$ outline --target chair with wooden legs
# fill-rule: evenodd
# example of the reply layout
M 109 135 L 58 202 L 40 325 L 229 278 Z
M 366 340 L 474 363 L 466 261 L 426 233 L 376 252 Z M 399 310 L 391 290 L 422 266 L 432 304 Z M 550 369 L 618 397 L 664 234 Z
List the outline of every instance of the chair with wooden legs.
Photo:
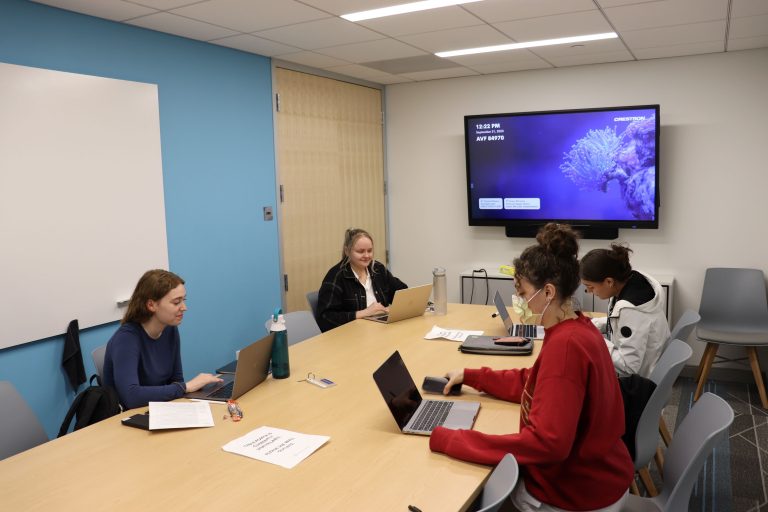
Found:
M 665 345 L 665 349 L 673 339 L 677 339 L 686 342 L 695 327 L 701 319 L 700 315 L 695 311 L 688 309 L 680 317 L 671 331 L 669 339 Z M 660 434 L 665 446 L 669 446 L 671 439 L 671 435 L 662 415 L 659 420 L 659 428 Z M 660 448 L 657 448 L 655 459 L 658 469 L 663 470 L 663 455 Z
M 668 461 L 664 471 L 664 483 L 661 493 L 653 497 L 628 496 L 622 508 L 622 512 L 678 512 L 690 510 L 689 506 L 691 495 L 699 474 L 707 459 L 719 441 L 728 435 L 728 429 L 734 418 L 733 410 L 723 399 L 711 393 L 705 393 L 700 401 L 693 406 L 681 423 L 668 450 Z
M 649 378 L 656 386 L 644 408 L 637 425 L 635 437 L 635 455 L 633 460 L 635 468 L 650 496 L 655 496 L 657 492 L 647 467 L 657 450 L 660 435 L 658 423 L 662 410 L 668 402 L 672 392 L 673 385 L 692 353 L 691 347 L 685 342 L 675 339 L 670 342 L 660 357 Z M 640 494 L 633 480 L 633 493 Z
M 768 398 L 762 376 L 756 348 L 768 345 L 768 306 L 764 273 L 758 269 L 728 268 L 709 268 L 706 272 L 699 311 L 701 319 L 696 329 L 696 337 L 707 344 L 697 372 L 697 387 L 693 400 L 697 400 L 702 393 L 713 363 L 728 362 L 743 362 L 746 358 L 733 359 L 717 355 L 719 345 L 729 345 L 745 347 L 763 408 L 768 409 Z

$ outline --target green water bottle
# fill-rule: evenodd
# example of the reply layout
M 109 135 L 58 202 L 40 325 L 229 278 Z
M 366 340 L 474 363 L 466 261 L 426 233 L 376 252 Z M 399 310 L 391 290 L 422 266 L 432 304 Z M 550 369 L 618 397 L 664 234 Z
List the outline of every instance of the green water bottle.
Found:
M 280 308 L 276 308 L 272 316 L 271 321 L 270 332 L 274 333 L 274 338 L 271 355 L 271 366 L 273 378 L 278 379 L 286 378 L 290 376 L 289 356 L 288 350 L 287 331 L 284 317 Z

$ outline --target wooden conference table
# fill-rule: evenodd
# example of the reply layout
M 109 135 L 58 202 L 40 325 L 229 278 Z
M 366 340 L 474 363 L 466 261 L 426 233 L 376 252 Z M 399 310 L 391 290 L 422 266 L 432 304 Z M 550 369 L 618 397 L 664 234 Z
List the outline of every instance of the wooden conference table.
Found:
M 534 356 L 522 357 L 481 356 L 459 353 L 457 342 L 422 339 L 433 326 L 482 330 L 491 336 L 504 333 L 501 319 L 491 317 L 493 306 L 450 304 L 447 316 L 425 316 L 388 325 L 359 320 L 290 347 L 291 376 L 284 380 L 269 379 L 239 399 L 245 418 L 237 423 L 225 418 L 226 407 L 211 404 L 216 427 L 211 428 L 150 432 L 122 426 L 119 421 L 130 414 L 124 413 L 0 462 L 0 510 L 101 511 L 305 511 L 407 511 L 410 504 L 426 512 L 444 512 L 465 509 L 479 492 L 492 468 L 458 461 L 430 451 L 428 437 L 401 434 L 372 379 L 372 372 L 395 350 L 399 350 L 418 387 L 425 375 L 440 375 L 452 368 L 489 366 L 495 369 L 530 366 L 542 343 L 537 340 Z M 222 451 L 222 445 L 264 425 L 304 433 L 330 436 L 329 442 L 291 470 Z M 479 394 L 467 386 L 460 399 L 479 400 L 482 405 L 474 429 L 490 433 L 517 432 L 520 407 Z M 300 381 L 309 371 L 338 383 L 327 390 Z

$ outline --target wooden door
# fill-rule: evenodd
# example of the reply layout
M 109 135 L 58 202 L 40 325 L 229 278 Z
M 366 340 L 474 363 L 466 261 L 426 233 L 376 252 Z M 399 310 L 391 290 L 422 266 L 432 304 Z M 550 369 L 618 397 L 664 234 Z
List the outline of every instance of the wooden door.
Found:
M 310 309 L 305 298 L 306 292 L 318 289 L 327 270 L 340 260 L 344 233 L 347 228 L 359 227 L 368 230 L 374 238 L 376 259 L 386 263 L 385 190 L 383 166 L 382 103 L 380 90 L 281 68 L 275 70 L 278 181 L 280 185 L 280 217 L 281 251 L 284 274 L 285 309 L 291 311 Z

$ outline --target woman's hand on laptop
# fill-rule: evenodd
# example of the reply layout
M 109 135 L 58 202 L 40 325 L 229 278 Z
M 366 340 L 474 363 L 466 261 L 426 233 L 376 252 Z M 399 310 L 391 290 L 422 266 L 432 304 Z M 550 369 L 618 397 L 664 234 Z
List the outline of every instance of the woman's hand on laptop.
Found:
M 367 317 L 387 314 L 390 310 L 388 308 L 377 302 L 364 309 L 356 311 L 356 319 L 364 318 Z
M 200 373 L 194 378 L 186 383 L 186 393 L 197 391 L 207 385 L 213 383 L 219 383 L 223 381 L 215 375 L 207 373 Z
M 451 370 L 444 375 L 448 378 L 448 381 L 444 388 L 443 393 L 445 395 L 449 395 L 451 392 L 451 388 L 455 385 L 459 385 L 463 384 L 464 374 L 463 370 Z

